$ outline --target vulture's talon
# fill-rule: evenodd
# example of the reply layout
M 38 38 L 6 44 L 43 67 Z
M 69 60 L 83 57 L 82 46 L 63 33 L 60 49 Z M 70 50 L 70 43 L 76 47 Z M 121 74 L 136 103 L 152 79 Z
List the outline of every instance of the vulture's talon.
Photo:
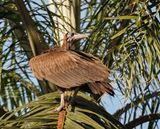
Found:
M 64 97 L 64 93 L 61 94 L 60 106 L 59 106 L 53 110 L 55 111 L 53 112 L 60 112 L 65 106 Z
M 54 109 L 54 112 L 60 112 L 64 107 L 64 105 L 60 105 L 60 106 Z

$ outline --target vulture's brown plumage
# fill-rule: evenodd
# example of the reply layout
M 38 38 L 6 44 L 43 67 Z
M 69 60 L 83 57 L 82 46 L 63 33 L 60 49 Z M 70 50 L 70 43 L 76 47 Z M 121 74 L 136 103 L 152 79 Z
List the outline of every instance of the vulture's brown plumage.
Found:
M 34 75 L 40 80 L 47 80 L 52 83 L 57 85 L 57 86 L 65 89 L 69 89 L 74 87 L 78 87 L 84 84 L 89 87 L 94 94 L 102 94 L 106 92 L 112 95 L 114 94 L 112 86 L 108 83 L 110 82 L 108 78 L 109 74 L 109 70 L 99 59 L 92 55 L 85 53 L 81 52 L 77 52 L 69 48 L 77 41 L 83 38 L 86 38 L 86 35 L 82 34 L 67 33 L 64 37 L 64 39 L 62 47 L 56 47 L 47 51 L 47 52 L 42 54 L 38 56 L 33 57 L 30 61 L 29 64 Z

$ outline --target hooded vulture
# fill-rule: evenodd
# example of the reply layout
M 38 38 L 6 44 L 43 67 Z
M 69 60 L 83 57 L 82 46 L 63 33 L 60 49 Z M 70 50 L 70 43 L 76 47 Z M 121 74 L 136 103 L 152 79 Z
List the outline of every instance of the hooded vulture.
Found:
M 61 95 L 61 105 L 54 111 L 60 111 L 63 107 L 64 109 L 64 91 L 66 91 L 83 85 L 89 88 L 93 94 L 97 94 L 101 95 L 106 92 L 110 94 L 110 95 L 114 95 L 113 89 L 111 85 L 108 83 L 110 82 L 108 78 L 109 74 L 109 70 L 99 59 L 92 55 L 82 52 L 71 50 L 72 45 L 81 39 L 86 38 L 88 37 L 84 34 L 72 33 L 66 33 L 64 37 L 62 47 L 56 47 L 48 50 L 47 52 L 32 58 L 29 63 L 31 69 L 34 75 L 40 80 L 46 80 L 56 85 L 62 89 L 63 89 L 63 93 Z

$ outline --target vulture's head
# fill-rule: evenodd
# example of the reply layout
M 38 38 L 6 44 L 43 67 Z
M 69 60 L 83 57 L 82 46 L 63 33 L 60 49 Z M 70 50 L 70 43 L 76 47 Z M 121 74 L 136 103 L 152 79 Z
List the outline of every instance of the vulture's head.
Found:
M 82 34 L 71 32 L 65 34 L 63 43 L 62 47 L 65 48 L 69 49 L 75 45 L 73 44 L 80 40 L 83 39 L 88 38 L 87 34 Z

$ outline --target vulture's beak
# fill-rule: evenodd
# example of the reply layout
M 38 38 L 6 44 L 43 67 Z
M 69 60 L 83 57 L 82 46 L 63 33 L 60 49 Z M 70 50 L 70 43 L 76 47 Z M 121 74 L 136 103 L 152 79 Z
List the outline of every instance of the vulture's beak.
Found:
M 68 42 L 72 42 L 72 43 L 80 40 L 86 38 L 88 38 L 88 36 L 89 35 L 85 34 L 74 33 L 74 34 L 70 36 L 67 40 Z
M 74 33 L 74 38 L 76 41 L 86 38 L 88 38 L 88 35 L 86 34 L 82 34 L 76 33 L 75 35 Z

